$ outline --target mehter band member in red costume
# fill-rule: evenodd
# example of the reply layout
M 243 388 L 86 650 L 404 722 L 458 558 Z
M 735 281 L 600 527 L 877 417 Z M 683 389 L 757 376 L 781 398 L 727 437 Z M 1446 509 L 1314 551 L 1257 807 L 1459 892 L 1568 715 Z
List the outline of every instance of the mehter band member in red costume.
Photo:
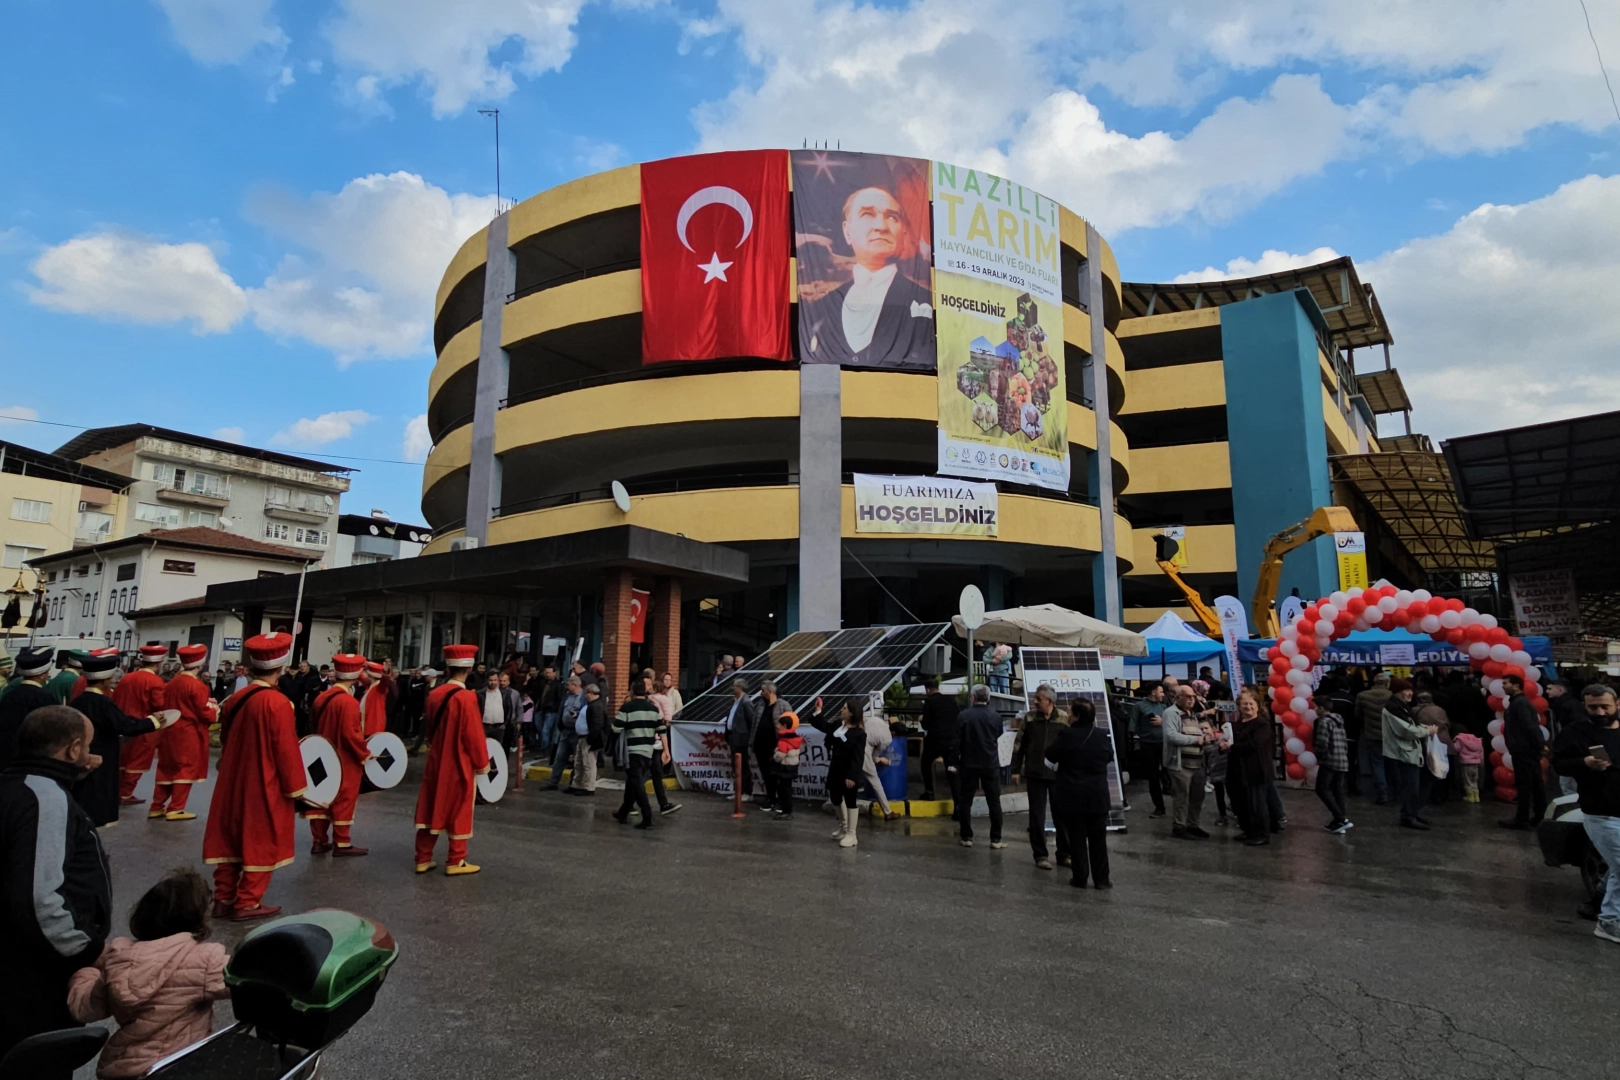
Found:
M 121 678 L 112 693 L 113 703 L 124 713 L 133 716 L 151 716 L 164 707 L 165 685 L 157 669 L 168 657 L 168 646 L 147 644 L 140 646 L 136 658 L 137 666 Z M 161 732 L 132 737 L 123 745 L 120 759 L 119 792 L 121 805 L 138 805 L 142 800 L 133 793 L 141 775 L 150 769 Z
M 433 854 L 438 835 L 448 835 L 447 875 L 474 874 L 481 868 L 466 861 L 467 840 L 473 835 L 474 775 L 489 768 L 490 760 L 476 693 L 467 688 L 466 679 L 477 658 L 476 645 L 450 645 L 443 648 L 448 674 L 446 682 L 429 693 L 425 711 L 431 742 L 416 811 L 415 871 L 420 874 L 434 870 Z
M 189 644 L 178 648 L 177 653 L 183 667 L 165 687 L 162 707 L 180 711 L 180 718 L 160 734 L 157 750 L 157 768 L 148 818 L 175 821 L 194 820 L 197 814 L 186 809 L 193 785 L 207 781 L 209 761 L 209 728 L 218 712 L 218 704 L 212 699 L 209 686 L 197 674 L 207 660 L 207 645 Z
M 363 681 L 360 707 L 364 738 L 368 739 L 373 735 L 387 730 L 388 688 L 385 681 L 386 665 L 375 661 L 366 661 L 365 666 L 365 677 Z
M 339 792 L 328 809 L 312 807 L 304 812 L 312 834 L 311 854 L 318 855 L 333 852 L 335 839 L 335 856 L 349 857 L 366 855 L 369 849 L 352 846 L 351 833 L 365 762 L 371 758 L 362 729 L 361 709 L 353 694 L 356 681 L 368 663 L 360 654 L 337 654 L 332 657 L 334 683 L 316 697 L 311 710 L 318 734 L 333 746 L 341 763 L 342 771 Z
M 244 643 L 244 657 L 252 675 L 251 681 L 221 706 L 222 752 L 204 839 L 203 860 L 215 867 L 214 917 L 246 921 L 278 915 L 281 908 L 262 904 L 273 871 L 294 861 L 296 802 L 304 793 L 307 781 L 295 729 L 295 716 L 291 702 L 276 689 L 276 680 L 292 654 L 293 638 L 284 632 L 254 636 Z

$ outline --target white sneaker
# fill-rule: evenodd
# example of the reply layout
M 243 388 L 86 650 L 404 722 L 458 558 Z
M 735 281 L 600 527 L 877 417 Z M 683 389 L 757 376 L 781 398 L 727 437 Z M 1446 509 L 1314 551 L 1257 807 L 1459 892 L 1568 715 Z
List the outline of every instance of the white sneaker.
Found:
M 1332 831 L 1336 834 L 1341 835 L 1346 833 L 1350 829 L 1354 827 L 1354 822 L 1347 820 Z
M 1594 930 L 1594 936 L 1611 942 L 1620 943 L 1620 919 L 1604 919 L 1600 918 Z

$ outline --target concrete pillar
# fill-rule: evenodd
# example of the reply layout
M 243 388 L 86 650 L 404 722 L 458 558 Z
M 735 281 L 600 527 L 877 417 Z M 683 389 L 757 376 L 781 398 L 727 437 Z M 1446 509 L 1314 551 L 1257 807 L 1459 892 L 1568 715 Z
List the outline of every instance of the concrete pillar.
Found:
M 488 525 L 493 510 L 501 501 L 499 464 L 494 453 L 495 417 L 507 394 L 510 360 L 502 344 L 504 307 L 515 286 L 515 258 L 507 243 L 509 215 L 504 213 L 494 219 L 488 227 L 485 277 L 476 386 L 465 529 L 465 536 L 481 546 L 487 543 Z
M 631 671 L 630 653 L 631 647 L 631 608 L 633 596 L 633 575 L 629 569 L 611 569 L 605 573 L 602 610 L 602 662 L 605 666 L 612 702 L 604 702 L 611 711 L 627 696 Z
M 804 630 L 838 630 L 841 626 L 841 484 L 842 462 L 841 427 L 841 369 L 838 365 L 806 364 L 800 368 L 801 393 L 799 427 L 799 520 L 798 629 Z
M 655 583 L 653 592 L 651 618 L 649 629 L 652 635 L 652 666 L 662 675 L 665 671 L 674 672 L 679 680 L 681 657 L 681 622 L 682 582 L 676 578 L 659 578 Z
M 1123 625 L 1114 523 L 1115 497 L 1112 470 L 1110 410 L 1106 360 L 1106 338 L 1104 290 L 1101 267 L 1101 238 L 1089 222 L 1086 227 L 1087 257 L 1082 283 L 1090 318 L 1090 357 L 1086 370 L 1086 389 L 1095 413 L 1095 466 L 1091 490 L 1096 494 L 1101 521 L 1101 551 L 1093 561 L 1093 615 L 1115 625 Z

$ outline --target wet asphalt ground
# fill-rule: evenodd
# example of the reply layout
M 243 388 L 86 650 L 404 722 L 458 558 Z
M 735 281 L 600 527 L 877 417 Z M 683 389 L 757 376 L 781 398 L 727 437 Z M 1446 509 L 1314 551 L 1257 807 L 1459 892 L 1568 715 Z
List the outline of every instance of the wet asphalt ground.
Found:
M 1580 890 L 1577 871 L 1543 866 L 1531 835 L 1496 828 L 1500 805 L 1436 807 L 1430 834 L 1398 829 L 1394 810 L 1352 800 L 1356 828 L 1342 838 L 1320 831 L 1326 815 L 1310 792 L 1283 792 L 1290 826 L 1269 848 L 1243 848 L 1230 827 L 1199 843 L 1171 839 L 1168 820 L 1148 820 L 1140 793 L 1127 833 L 1111 835 L 1114 890 L 1070 889 L 1067 872 L 1035 869 L 1022 816 L 1008 816 L 1007 850 L 989 850 L 987 822 L 976 822 L 977 847 L 960 849 L 946 819 L 862 823 L 860 846 L 842 851 L 830 839 L 832 818 L 803 808 L 792 822 L 729 818 L 730 803 L 695 793 L 677 794 L 685 809 L 646 833 L 613 822 L 618 792 L 573 799 L 529 783 L 494 807 L 479 806 L 470 855 L 484 872 L 456 879 L 412 873 L 412 824 L 419 758 L 400 788 L 362 797 L 354 838 L 372 853 L 363 859 L 311 858 L 303 835 L 296 864 L 276 873 L 267 900 L 291 911 L 324 905 L 352 909 L 389 926 L 402 954 L 370 1014 L 327 1052 L 327 1077 L 460 1079 L 492 1077 L 848 1078 L 1129 1077 L 1579 1078 L 1620 1077 L 1620 946 L 1600 941 L 1574 913 Z M 134 806 L 105 835 L 120 913 L 169 865 L 200 865 L 202 823 L 147 822 Z M 214 937 L 234 947 L 244 928 L 224 922 Z M 212 783 L 196 792 L 204 812 Z

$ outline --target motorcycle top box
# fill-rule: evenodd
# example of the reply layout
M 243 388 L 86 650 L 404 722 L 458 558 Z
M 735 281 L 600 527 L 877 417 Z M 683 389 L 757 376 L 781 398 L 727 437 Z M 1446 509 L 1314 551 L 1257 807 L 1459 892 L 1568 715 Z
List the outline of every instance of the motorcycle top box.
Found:
M 386 927 L 355 914 L 333 909 L 318 909 L 301 914 L 279 918 L 254 929 L 243 941 L 225 969 L 225 978 L 237 1021 L 252 1025 L 263 1039 L 308 1048 L 318 1048 L 332 1043 L 369 1010 L 390 966 L 397 960 L 398 948 Z

